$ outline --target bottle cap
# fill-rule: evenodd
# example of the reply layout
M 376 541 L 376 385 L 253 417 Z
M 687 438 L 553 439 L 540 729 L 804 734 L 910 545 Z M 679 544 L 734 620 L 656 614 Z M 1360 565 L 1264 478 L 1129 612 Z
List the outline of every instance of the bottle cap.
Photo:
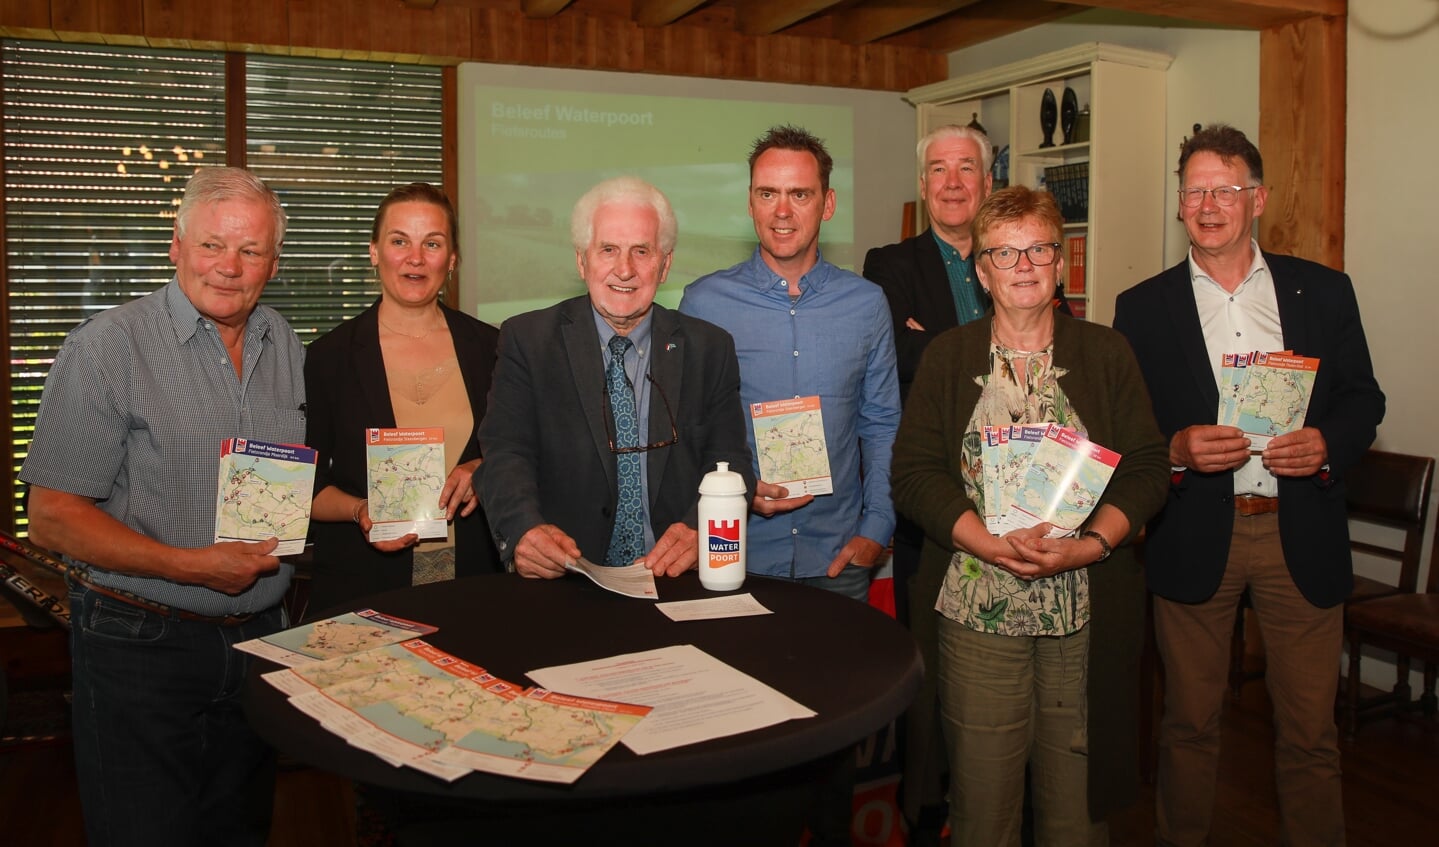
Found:
M 719 461 L 716 465 L 716 469 L 707 473 L 702 479 L 699 488 L 699 494 L 704 495 L 715 495 L 719 496 L 738 495 L 742 496 L 746 494 L 746 489 L 744 479 L 741 474 L 729 470 L 729 462 Z

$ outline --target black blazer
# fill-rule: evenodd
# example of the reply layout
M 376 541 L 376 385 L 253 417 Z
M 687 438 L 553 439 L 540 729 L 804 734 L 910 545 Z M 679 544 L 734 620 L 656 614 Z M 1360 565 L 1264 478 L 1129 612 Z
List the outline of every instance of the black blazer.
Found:
M 902 396 L 906 398 L 925 346 L 942 332 L 959 324 L 945 265 L 931 228 L 921 233 L 897 243 L 868 250 L 861 275 L 881 287 L 889 304 L 897 356 L 897 367 Z M 921 331 L 907 327 L 905 321 L 912 316 L 926 329 Z M 987 300 L 981 291 L 981 300 Z
M 1321 360 L 1305 424 L 1320 429 L 1328 447 L 1330 474 L 1301 479 L 1279 477 L 1279 520 L 1283 550 L 1291 576 L 1302 594 L 1317 607 L 1328 608 L 1344 601 L 1352 589 L 1352 561 L 1348 540 L 1344 477 L 1372 443 L 1385 409 L 1385 399 L 1375 379 L 1352 283 L 1346 275 L 1303 259 L 1264 253 L 1273 278 L 1286 349 Z M 1130 339 L 1149 388 L 1157 421 L 1166 438 L 1191 425 L 1217 422 L 1218 392 L 1204 340 L 1186 260 L 1118 296 L 1113 326 Z M 1156 594 L 1180 602 L 1202 602 L 1213 595 L 1225 570 L 1234 517 L 1232 472 L 1209 474 L 1187 471 L 1174 476 L 1165 509 L 1150 523 L 1145 552 L 1148 587 Z
M 499 355 L 485 419 L 478 432 L 486 459 L 474 476 L 497 546 L 506 562 L 513 558 L 515 544 L 530 529 L 544 523 L 555 524 L 574 539 L 587 559 L 602 563 L 610 539 L 617 498 L 616 461 L 608 446 L 602 351 L 589 298 L 585 295 L 505 321 L 500 334 Z M 650 375 L 673 409 L 679 443 L 647 452 L 649 517 L 656 539 L 675 521 L 695 526 L 699 480 L 721 460 L 744 476 L 750 496 L 755 486 L 746 436 L 747 423 L 739 392 L 739 370 L 732 338 L 719 327 L 655 304 L 652 311 Z M 670 420 L 658 391 L 651 394 L 648 432 L 669 434 Z
M 307 444 L 320 452 L 315 492 L 333 484 L 349 494 L 364 497 L 367 490 L 365 428 L 396 426 L 380 344 L 377 303 L 308 345 L 305 366 L 307 389 Z M 366 594 L 410 585 L 413 560 L 411 549 L 388 554 L 377 551 L 351 522 L 311 522 L 310 539 L 315 543 L 310 607 L 318 611 Z M 442 306 L 476 424 L 484 418 L 499 333 L 492 327 L 462 313 Z M 466 518 L 455 518 L 456 576 L 464 576 L 503 571 L 497 552 L 489 541 L 484 511 L 479 507 Z M 473 432 L 457 464 L 481 456 L 478 438 Z

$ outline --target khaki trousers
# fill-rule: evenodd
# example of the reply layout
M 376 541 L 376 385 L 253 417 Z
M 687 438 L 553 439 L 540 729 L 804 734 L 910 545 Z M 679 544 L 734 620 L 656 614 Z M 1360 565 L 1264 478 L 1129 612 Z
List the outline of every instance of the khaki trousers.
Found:
M 1158 844 L 1184 847 L 1207 844 L 1215 802 L 1220 743 L 1220 718 L 1226 687 L 1234 619 L 1242 592 L 1248 587 L 1267 653 L 1266 684 L 1274 706 L 1275 760 L 1283 845 L 1343 845 L 1345 838 L 1341 793 L 1340 765 L 1334 709 L 1343 633 L 1343 606 L 1320 610 L 1309 603 L 1294 585 L 1282 553 L 1276 513 L 1247 517 L 1237 516 L 1226 570 L 1214 597 L 1192 605 L 1154 597 L 1156 638 L 1165 669 L 1165 713 L 1160 729 L 1156 803 Z
M 1107 827 L 1090 823 L 1087 805 L 1088 768 L 1085 690 L 1089 640 L 1088 627 L 1068 637 L 1014 637 L 977 632 L 941 616 L 939 622 L 939 694 L 942 723 L 950 760 L 950 819 L 952 844 L 1019 847 L 1026 764 L 1030 768 L 1036 844 L 1045 847 L 1090 847 L 1107 843 Z

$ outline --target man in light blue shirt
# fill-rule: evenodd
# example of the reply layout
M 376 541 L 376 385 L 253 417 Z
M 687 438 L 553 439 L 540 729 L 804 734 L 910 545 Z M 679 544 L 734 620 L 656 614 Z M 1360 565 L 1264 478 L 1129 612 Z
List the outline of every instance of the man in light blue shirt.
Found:
M 831 494 L 790 497 L 784 488 L 761 478 L 748 529 L 747 567 L 750 572 L 805 581 L 865 601 L 872 567 L 879 561 L 896 525 L 889 484 L 891 449 L 901 415 L 893 333 L 886 299 L 879 287 L 822 259 L 818 247 L 820 224 L 834 215 L 835 195 L 828 182 L 833 161 L 820 140 L 801 128 L 776 127 L 757 140 L 749 159 L 751 178 L 748 206 L 760 244 L 750 260 L 694 281 L 686 290 L 679 310 L 723 327 L 734 337 L 740 364 L 742 399 L 747 410 L 756 404 L 818 395 L 833 487 Z

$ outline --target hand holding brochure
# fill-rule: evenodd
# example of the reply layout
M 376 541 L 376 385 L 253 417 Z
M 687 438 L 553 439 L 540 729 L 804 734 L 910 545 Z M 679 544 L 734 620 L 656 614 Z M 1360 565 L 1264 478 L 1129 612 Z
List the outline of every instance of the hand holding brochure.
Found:
M 820 398 L 816 395 L 768 402 L 750 404 L 760 478 L 765 481 L 785 487 L 790 498 L 811 495 L 831 494 L 833 490 Z
M 317 452 L 304 446 L 276 444 L 241 437 L 223 440 L 220 453 L 214 541 L 262 541 L 276 537 L 281 542 L 274 552 L 278 557 L 303 553 L 310 518 Z
M 1255 353 L 1225 354 L 1221 371 L 1218 424 L 1239 427 L 1251 439 L 1251 452 L 1262 451 L 1273 437 L 1295 431 L 1303 427 L 1320 361 L 1316 358 L 1291 355 L 1287 353 Z
M 984 518 L 987 530 L 993 534 L 1000 534 L 1000 527 L 1005 515 L 1014 504 L 1016 495 L 1027 471 L 1035 449 L 1044 437 L 1047 427 L 1042 425 L 1034 426 L 984 426 L 981 454 L 984 478 Z
M 423 539 L 438 539 L 447 537 L 446 515 L 439 504 L 447 473 L 443 427 L 399 429 L 371 428 L 366 431 L 368 493 L 368 512 L 373 523 L 369 536 L 371 541 L 393 540 L 412 533 Z
M 581 557 L 577 563 L 566 564 L 566 570 L 584 575 L 602 588 L 625 596 L 643 599 L 657 600 L 658 596 L 656 584 L 652 572 L 641 561 L 622 567 L 609 567 L 595 564 Z

